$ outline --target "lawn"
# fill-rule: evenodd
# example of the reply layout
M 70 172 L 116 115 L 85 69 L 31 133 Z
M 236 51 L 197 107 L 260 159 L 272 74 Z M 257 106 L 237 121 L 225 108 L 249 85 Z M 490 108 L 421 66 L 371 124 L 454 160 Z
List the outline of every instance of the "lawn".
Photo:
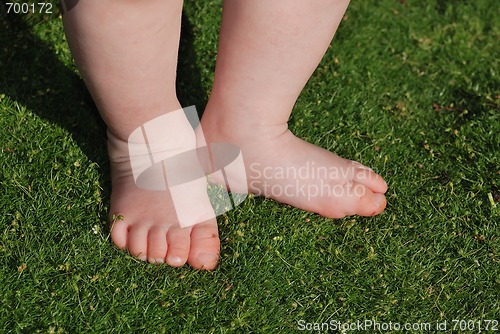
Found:
M 448 330 L 500 329 L 500 159 L 499 7 L 496 0 L 457 1 L 445 0 L 353 1 L 328 52 L 298 100 L 289 123 L 294 133 L 309 141 L 372 167 L 389 182 L 386 212 L 371 218 L 351 217 L 334 221 L 259 197 L 248 198 L 240 207 L 218 218 L 222 243 L 221 262 L 216 272 L 199 272 L 186 267 L 178 269 L 141 263 L 113 246 L 106 220 L 110 189 L 105 129 L 74 65 L 65 40 L 58 9 L 51 15 L 7 15 L 4 4 L 0 6 L 0 252 L 0 332 L 95 332 L 264 333 L 293 332 L 319 323 L 338 324 L 369 320 L 378 322 L 380 328 L 365 328 L 371 332 L 384 332 L 388 323 L 414 323 L 414 332 L 428 332 L 422 323 L 445 324 Z M 179 67 L 179 98 L 184 106 L 196 105 L 199 110 L 205 106 L 213 78 L 222 1 L 186 1 Z

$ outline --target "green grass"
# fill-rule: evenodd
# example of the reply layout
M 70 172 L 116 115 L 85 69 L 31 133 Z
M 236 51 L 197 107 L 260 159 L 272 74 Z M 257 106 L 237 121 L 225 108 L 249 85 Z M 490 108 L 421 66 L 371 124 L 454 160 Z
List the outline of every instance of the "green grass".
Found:
M 459 1 L 378 0 L 353 2 L 328 52 L 298 101 L 289 125 L 297 135 L 340 154 L 371 166 L 389 181 L 388 206 L 384 214 L 371 218 L 351 217 L 333 221 L 261 198 L 248 198 L 238 209 L 218 218 L 223 247 L 219 269 L 211 273 L 139 263 L 111 244 L 106 218 L 110 190 L 104 127 L 70 57 L 59 16 L 19 15 L 0 13 L 0 228 L 0 332 L 203 332 L 295 332 L 300 319 L 310 322 L 373 320 L 381 322 L 425 322 L 448 321 L 448 331 L 453 319 L 500 320 L 499 200 L 500 196 L 499 27 L 500 8 L 495 0 Z M 181 50 L 179 94 L 183 104 L 203 108 L 212 83 L 221 1 L 190 1 L 185 4 L 184 33 Z

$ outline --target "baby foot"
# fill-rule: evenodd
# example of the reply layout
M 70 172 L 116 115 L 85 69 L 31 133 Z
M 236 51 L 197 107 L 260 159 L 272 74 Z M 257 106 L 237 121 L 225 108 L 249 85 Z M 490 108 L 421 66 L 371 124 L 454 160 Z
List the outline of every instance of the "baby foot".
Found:
M 129 143 L 117 137 L 108 130 L 108 151 L 111 165 L 112 187 L 110 214 L 113 218 L 111 230 L 111 237 L 116 246 L 122 249 L 127 249 L 131 254 L 139 259 L 153 263 L 166 263 L 174 267 L 183 266 L 186 262 L 196 269 L 203 269 L 210 270 L 215 268 L 217 264 L 220 246 L 216 221 L 213 215 L 193 226 L 181 227 L 177 210 L 173 200 L 174 194 L 168 190 L 146 190 L 139 187 L 134 179 L 132 166 L 134 158 L 129 156 Z M 186 118 L 176 120 L 174 140 L 166 140 L 157 146 L 157 151 L 152 154 L 160 157 L 163 151 L 169 155 L 194 148 L 196 144 L 195 133 Z M 189 187 L 190 203 L 197 203 L 193 208 L 199 212 L 206 212 L 212 210 L 208 197 L 206 187 L 206 182 L 199 182 Z
M 211 109 L 209 104 L 202 119 L 202 126 L 208 142 L 226 142 L 238 145 L 241 149 L 246 168 L 249 191 L 257 195 L 262 195 L 287 204 L 331 218 L 340 218 L 350 215 L 371 216 L 381 213 L 386 205 L 385 193 L 387 189 L 386 182 L 369 168 L 357 162 L 345 159 L 326 150 L 297 138 L 287 128 L 286 124 L 270 125 L 255 124 L 250 127 L 246 121 L 236 122 L 228 117 L 220 118 L 218 109 Z

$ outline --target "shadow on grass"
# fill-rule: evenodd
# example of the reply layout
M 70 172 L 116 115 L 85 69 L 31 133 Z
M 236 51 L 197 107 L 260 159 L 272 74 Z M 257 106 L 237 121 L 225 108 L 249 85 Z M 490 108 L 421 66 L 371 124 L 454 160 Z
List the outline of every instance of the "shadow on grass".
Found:
M 34 35 L 22 16 L 15 14 L 6 14 L 3 7 L 0 16 L 0 43 L 3 47 L 0 51 L 0 92 L 47 120 L 69 131 L 76 142 L 89 159 L 102 165 L 106 164 L 105 157 L 105 128 L 89 95 L 82 81 L 77 74 L 63 64 L 57 57 L 54 50 L 45 42 Z M 52 20 L 58 18 L 44 17 L 39 20 Z
M 110 180 L 106 149 L 106 135 L 105 126 L 81 78 L 74 71 L 59 60 L 53 47 L 33 34 L 31 26 L 49 20 L 58 20 L 59 12 L 45 17 L 41 15 L 35 18 L 28 15 L 7 14 L 3 3 L 0 13 L 0 79 L 0 94 L 4 94 L 48 121 L 68 131 L 86 156 L 101 167 L 101 184 L 105 187 L 105 191 L 109 196 Z M 183 14 L 183 19 L 177 84 L 180 103 L 184 106 L 196 105 L 199 111 L 204 109 L 207 98 L 203 91 L 193 45 L 194 36 L 189 20 Z
M 463 0 L 438 0 L 436 3 L 436 9 L 440 15 L 444 15 L 449 7 L 458 2 L 462 1 Z

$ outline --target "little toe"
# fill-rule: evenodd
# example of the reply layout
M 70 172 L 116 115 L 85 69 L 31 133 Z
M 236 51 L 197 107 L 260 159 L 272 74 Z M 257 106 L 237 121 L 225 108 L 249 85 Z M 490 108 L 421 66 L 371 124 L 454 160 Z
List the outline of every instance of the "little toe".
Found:
M 111 234 L 111 238 L 113 242 L 118 248 L 122 249 L 126 249 L 127 245 L 129 225 L 124 222 L 120 221 L 116 221 L 112 223 L 110 232 Z
M 189 255 L 190 247 L 190 237 L 191 229 L 190 227 L 184 228 L 176 227 L 172 227 L 167 234 L 167 251 L 166 262 L 170 265 L 174 267 L 180 267 L 184 265 L 187 261 Z
M 195 225 L 191 233 L 191 249 L 189 255 L 188 262 L 193 268 L 198 269 L 211 270 L 216 268 L 219 257 L 220 247 L 220 242 L 216 220 L 214 219 Z
M 150 229 L 148 235 L 148 252 L 147 254 L 148 258 L 148 262 L 153 263 L 164 263 L 167 252 L 167 230 L 165 227 L 155 226 Z
M 147 250 L 148 232 L 149 228 L 146 226 L 138 224 L 131 226 L 129 231 L 128 238 L 127 247 L 131 255 L 132 255 L 143 261 L 147 261 Z

